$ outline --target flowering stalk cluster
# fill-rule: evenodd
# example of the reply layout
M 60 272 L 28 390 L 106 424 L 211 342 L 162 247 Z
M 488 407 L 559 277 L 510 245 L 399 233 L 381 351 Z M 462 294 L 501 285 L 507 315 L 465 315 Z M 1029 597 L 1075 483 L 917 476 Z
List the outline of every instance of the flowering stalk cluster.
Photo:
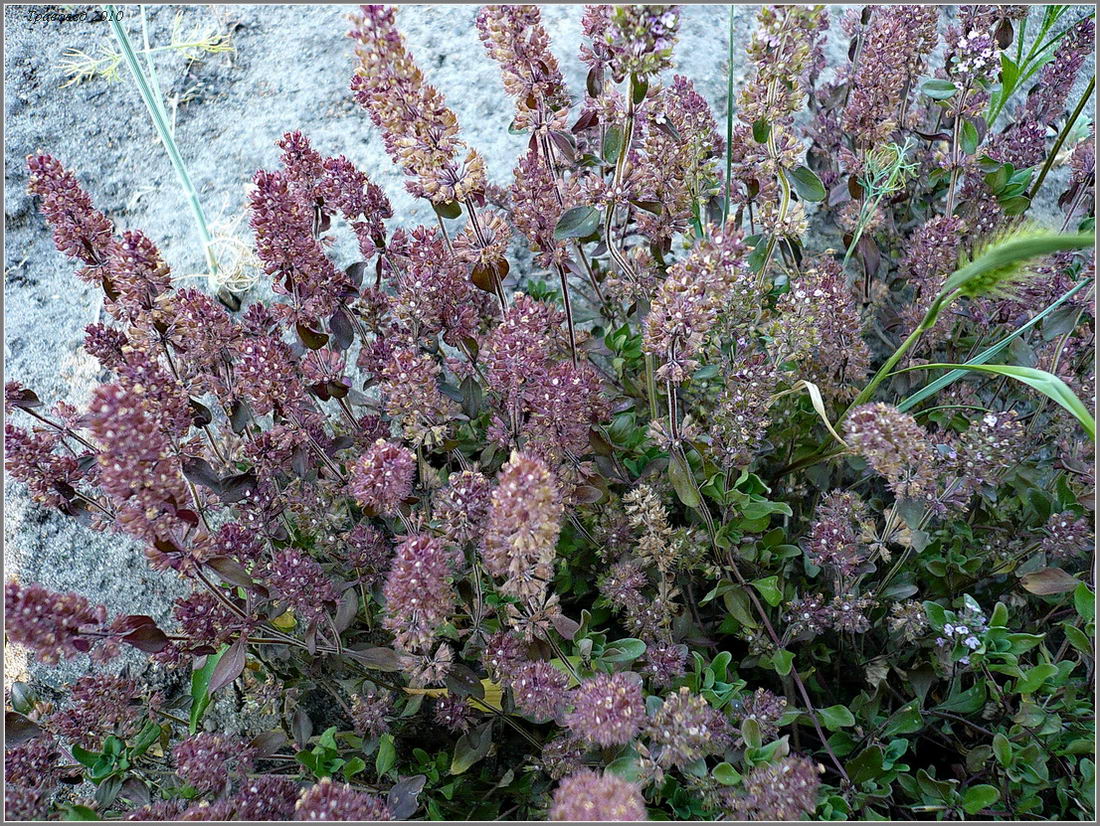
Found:
M 1050 7 L 1044 32 L 1058 33 L 1034 86 L 1015 93 L 1004 69 L 1027 43 L 1021 8 L 881 6 L 850 10 L 833 30 L 823 7 L 763 7 L 747 47 L 748 80 L 729 108 L 726 141 L 701 85 L 673 72 L 681 11 L 671 6 L 589 6 L 582 14 L 585 95 L 574 97 L 537 6 L 488 6 L 476 12 L 476 33 L 515 107 L 510 128 L 530 135 L 509 179 L 492 182 L 424 66 L 416 65 L 397 24 L 406 11 L 367 5 L 353 14 L 354 91 L 414 194 L 435 208 L 430 227 L 396 217 L 385 192 L 342 155 L 328 155 L 298 131 L 282 135 L 248 193 L 255 252 L 276 299 L 245 295 L 236 310 L 178 281 L 151 238 L 111 224 L 72 173 L 47 154 L 27 159 L 28 182 L 59 249 L 104 301 L 106 319 L 87 327 L 84 348 L 104 373 L 86 408 L 44 400 L 15 380 L 5 385 L 6 468 L 35 504 L 139 542 L 152 566 L 181 579 L 164 621 L 13 579 L 5 585 L 6 639 L 44 663 L 88 668 L 64 692 L 16 682 L 8 695 L 7 816 L 124 820 L 693 819 L 905 818 L 928 804 L 929 781 L 946 816 L 1092 818 L 1086 785 L 1057 761 L 1078 759 L 1091 720 L 1092 414 L 1094 319 L 1090 238 L 1039 228 L 1035 194 L 1061 186 L 1059 223 L 1091 231 L 1093 140 L 1063 118 L 1075 78 L 1088 69 L 1092 23 L 1070 7 Z M 926 744 L 1007 757 L 947 782 Z M 219 732 L 214 714 L 236 690 L 243 701 L 239 730 Z M 121 651 L 148 655 L 156 671 L 119 670 Z M 1019 723 L 1040 705 L 1059 727 Z

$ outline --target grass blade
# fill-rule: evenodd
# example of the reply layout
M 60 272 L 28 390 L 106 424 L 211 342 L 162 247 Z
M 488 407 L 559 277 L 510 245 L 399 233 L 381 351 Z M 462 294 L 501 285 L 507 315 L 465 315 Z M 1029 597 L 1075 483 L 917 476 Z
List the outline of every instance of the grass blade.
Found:
M 1039 391 L 1071 413 L 1080 423 L 1091 439 L 1095 441 L 1095 421 L 1087 408 L 1062 379 L 1046 371 L 1033 368 L 1011 365 L 988 365 L 970 364 L 966 365 L 935 363 L 905 368 L 898 373 L 918 369 L 945 369 L 975 371 L 1013 378 Z
M 1052 313 L 1056 309 L 1082 290 L 1092 283 L 1092 279 L 1086 279 L 1077 284 L 1040 313 L 1022 325 L 1013 332 L 972 358 L 956 369 L 938 378 L 900 402 L 897 406 L 900 411 L 907 411 L 964 375 L 968 366 L 984 364 L 1008 347 L 1011 343 Z

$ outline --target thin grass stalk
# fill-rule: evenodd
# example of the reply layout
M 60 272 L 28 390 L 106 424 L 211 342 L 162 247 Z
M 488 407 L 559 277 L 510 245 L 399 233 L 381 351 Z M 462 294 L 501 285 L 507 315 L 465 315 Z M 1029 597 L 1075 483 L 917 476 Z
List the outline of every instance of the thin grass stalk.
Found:
M 170 130 L 161 104 L 149 78 L 138 60 L 129 37 L 121 23 L 121 12 L 114 4 L 106 4 L 104 8 L 124 57 L 137 84 L 139 92 L 149 111 L 159 137 L 166 150 L 178 180 L 184 191 L 188 205 L 199 233 L 204 258 L 212 275 L 217 275 L 218 267 L 213 250 L 213 241 L 200 200 L 178 147 Z
M 723 227 L 728 221 L 731 198 L 733 120 L 734 85 L 732 69 L 734 53 L 734 5 L 729 4 L 728 56 L 727 69 L 726 120 L 725 197 L 723 204 Z

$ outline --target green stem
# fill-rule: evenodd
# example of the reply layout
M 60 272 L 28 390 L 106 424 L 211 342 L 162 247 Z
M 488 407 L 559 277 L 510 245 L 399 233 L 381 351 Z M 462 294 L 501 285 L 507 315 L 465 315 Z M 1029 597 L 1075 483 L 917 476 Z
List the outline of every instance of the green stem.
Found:
M 651 354 L 646 353 L 644 358 L 647 395 L 649 403 L 650 417 L 650 421 L 655 421 L 659 418 L 658 407 L 658 399 L 655 375 L 655 357 Z
M 1073 126 L 1082 112 L 1087 102 L 1092 99 L 1092 94 L 1095 87 L 1095 76 L 1090 80 L 1087 88 L 1080 99 L 1074 111 L 1065 124 L 1044 164 L 1036 181 L 1028 195 L 1029 201 L 1033 201 L 1053 164 L 1055 159 Z

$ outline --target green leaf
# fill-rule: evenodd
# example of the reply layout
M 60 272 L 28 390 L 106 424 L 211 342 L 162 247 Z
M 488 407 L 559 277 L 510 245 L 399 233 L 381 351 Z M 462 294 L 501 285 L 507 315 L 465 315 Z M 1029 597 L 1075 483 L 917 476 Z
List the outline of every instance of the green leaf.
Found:
M 1000 798 L 1000 793 L 995 787 L 987 784 L 978 784 L 968 788 L 964 794 L 962 805 L 964 810 L 969 814 L 975 814 L 991 805 Z
M 847 763 L 845 768 L 852 782 L 858 784 L 876 778 L 883 771 L 883 753 L 880 746 L 874 745 L 865 749 Z
M 1025 673 L 1024 677 L 1016 682 L 1015 691 L 1021 694 L 1027 694 L 1036 691 L 1048 679 L 1058 673 L 1058 669 L 1055 665 L 1048 663 L 1042 663 L 1031 668 Z
M 340 770 L 345 782 L 349 782 L 356 775 L 366 769 L 366 762 L 360 757 L 356 756 L 349 760 Z
M 686 506 L 692 508 L 698 508 L 702 501 L 691 470 L 685 459 L 679 451 L 674 450 L 669 458 L 668 472 L 670 481 L 680 500 Z
M 1074 648 L 1086 656 L 1092 656 L 1091 638 L 1080 629 L 1067 622 L 1063 622 L 1062 627 L 1067 639 Z
M 752 123 L 752 133 L 754 141 L 761 144 L 766 143 L 771 133 L 771 125 L 766 118 L 761 118 Z
M 963 123 L 961 133 L 961 143 L 963 151 L 966 155 L 971 156 L 976 153 L 979 139 L 977 130 L 973 122 L 966 119 Z
M 618 758 L 607 765 L 605 771 L 613 774 L 629 782 L 636 783 L 639 779 L 639 769 L 637 755 L 630 753 Z
M 97 821 L 101 820 L 100 816 L 92 809 L 86 805 L 76 804 L 68 804 L 65 807 L 63 820 L 68 821 Z
M 945 608 L 937 603 L 930 601 L 925 601 L 923 604 L 926 616 L 934 629 L 941 630 L 946 622 Z
M 912 369 L 932 369 L 967 370 L 1009 377 L 1021 382 L 1039 391 L 1071 413 L 1079 422 L 1091 439 L 1095 440 L 1095 421 L 1085 406 L 1062 379 L 1048 372 L 1034 368 L 1011 365 L 989 365 L 932 363 L 920 365 L 915 368 L 906 368 L 900 372 L 905 372 Z
M 606 131 L 601 148 L 601 154 L 604 160 L 611 164 L 616 163 L 623 148 L 624 138 L 624 133 L 622 128 L 617 125 L 612 125 Z
M 940 296 L 947 296 L 957 290 L 962 294 L 970 297 L 987 294 L 990 290 L 1003 282 L 1006 274 L 1012 272 L 1014 266 L 1028 260 L 1061 251 L 1093 247 L 1095 239 L 1091 234 L 1068 234 L 1023 228 L 990 245 L 973 260 L 956 270 L 944 283 Z
M 1092 283 L 1092 279 L 1083 279 L 1042 311 L 996 343 L 966 362 L 966 365 L 986 363 L 1020 337 L 1028 330 L 1053 313 L 1075 295 Z M 965 368 L 950 372 L 931 382 L 899 403 L 897 408 L 904 412 L 912 408 L 922 401 L 965 375 Z
M 722 762 L 715 766 L 711 773 L 714 778 L 721 784 L 727 786 L 737 785 L 741 779 L 741 774 L 727 762 Z
M 96 764 L 102 756 L 99 752 L 93 752 L 74 744 L 71 750 L 74 758 L 80 763 L 86 767 L 90 768 Z
M 455 219 L 461 216 L 462 211 L 460 203 L 454 202 L 450 202 L 440 203 L 432 202 L 433 209 L 441 218 L 448 219 Z
M 456 743 L 450 767 L 450 774 L 455 775 L 462 774 L 487 755 L 492 742 L 491 734 L 492 722 L 490 721 L 462 735 Z
M 221 658 L 229 649 L 229 645 L 225 645 L 217 653 L 208 655 L 202 668 L 192 672 L 191 691 L 192 701 L 189 724 L 189 732 L 194 735 L 197 731 L 197 727 L 211 701 L 210 695 L 207 689 L 213 672 Z
M 387 733 L 381 736 L 375 762 L 375 768 L 377 776 L 381 778 L 392 768 L 396 761 L 396 750 L 393 734 Z
M 747 746 L 754 749 L 759 749 L 762 744 L 762 734 L 759 722 L 756 718 L 748 717 L 741 722 L 740 730 L 742 738 Z
M 778 584 L 778 576 L 770 576 L 752 582 L 752 583 L 770 606 L 777 606 L 783 600 L 783 594 L 781 589 Z
M 579 206 L 567 210 L 558 221 L 554 231 L 554 237 L 559 240 L 571 238 L 584 238 L 596 231 L 600 223 L 600 212 L 594 206 Z
M 957 91 L 955 84 L 950 81 L 942 79 L 930 79 L 923 84 L 921 88 L 922 92 L 927 96 L 935 100 L 945 100 L 951 98 Z
M 605 661 L 615 663 L 629 663 L 643 656 L 646 650 L 646 643 L 640 639 L 630 638 L 623 638 L 608 644 L 600 658 Z
M 1094 620 L 1095 616 L 1095 596 L 1085 583 L 1081 583 L 1074 591 L 1074 602 L 1076 611 L 1080 617 L 1090 622 Z
M 851 726 L 855 724 L 855 718 L 851 711 L 845 706 L 839 704 L 826 708 L 818 709 L 823 724 L 831 731 L 835 731 L 842 728 Z
M 884 730 L 884 734 L 888 736 L 913 733 L 920 730 L 924 725 L 917 700 L 913 700 L 893 715 Z
M 794 657 L 793 653 L 784 649 L 780 649 L 772 654 L 772 663 L 778 675 L 785 676 L 790 673 L 792 669 Z
M 997 733 L 994 737 L 992 743 L 993 752 L 999 764 L 1003 767 L 1007 767 L 1011 764 L 1013 752 L 1011 742 L 1002 733 Z
M 798 194 L 804 201 L 817 202 L 824 200 L 827 194 L 824 186 L 818 176 L 806 166 L 801 166 L 789 171 L 791 182 Z

